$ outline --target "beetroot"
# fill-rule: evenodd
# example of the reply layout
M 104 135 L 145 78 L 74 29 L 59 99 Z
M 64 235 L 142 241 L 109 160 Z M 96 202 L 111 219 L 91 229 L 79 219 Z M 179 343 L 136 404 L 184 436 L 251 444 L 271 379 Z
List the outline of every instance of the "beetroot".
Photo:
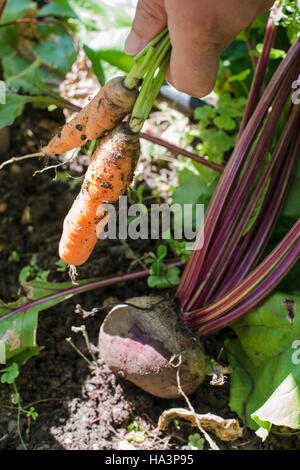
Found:
M 177 366 L 180 362 L 179 376 L 181 389 L 187 394 L 193 393 L 205 378 L 205 360 L 202 348 L 198 338 L 188 329 L 180 323 L 175 312 L 174 306 L 170 301 L 156 297 L 140 297 L 130 299 L 123 304 L 115 306 L 110 312 L 101 326 L 99 337 L 99 348 L 101 356 L 112 371 L 130 381 L 149 393 L 162 398 L 174 398 L 180 395 L 177 380 Z

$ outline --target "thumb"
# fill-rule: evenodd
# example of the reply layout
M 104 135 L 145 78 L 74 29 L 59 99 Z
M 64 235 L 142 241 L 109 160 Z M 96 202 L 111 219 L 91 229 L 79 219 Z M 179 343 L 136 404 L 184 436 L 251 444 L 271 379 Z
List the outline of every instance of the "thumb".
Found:
M 163 0 L 139 0 L 137 6 L 135 15 L 130 33 L 126 40 L 124 48 L 126 53 L 130 55 L 135 55 L 167 25 L 167 18 Z

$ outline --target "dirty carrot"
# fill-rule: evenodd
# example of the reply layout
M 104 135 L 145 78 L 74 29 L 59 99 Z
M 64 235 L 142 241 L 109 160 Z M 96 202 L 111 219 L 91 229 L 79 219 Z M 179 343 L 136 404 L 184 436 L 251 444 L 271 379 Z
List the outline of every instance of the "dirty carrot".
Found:
M 137 87 L 130 89 L 124 84 L 124 77 L 115 77 L 106 83 L 91 101 L 88 105 L 83 108 L 73 119 L 64 125 L 60 132 L 53 137 L 48 144 L 45 150 L 45 154 L 60 154 L 72 149 L 82 146 L 89 140 L 93 140 L 102 136 L 105 132 L 114 128 L 132 109 L 138 94 Z
M 99 234 L 107 221 L 107 215 L 103 214 L 102 205 L 106 203 L 115 204 L 125 191 L 132 181 L 140 153 L 139 134 L 133 133 L 129 128 L 128 123 L 122 122 L 116 128 L 103 138 L 93 155 L 80 191 L 64 221 L 63 232 L 59 246 L 59 254 L 61 259 L 70 265 L 76 266 L 85 262 L 89 257 L 97 241 Z
M 140 62 L 136 61 L 131 71 L 124 81 L 117 79 L 115 87 L 110 94 L 105 92 L 106 84 L 99 106 L 106 102 L 107 111 L 108 115 L 103 117 L 107 122 L 105 131 L 109 127 L 114 129 L 103 137 L 91 160 L 80 192 L 73 204 L 64 222 L 62 235 L 59 246 L 59 252 L 60 258 L 72 267 L 83 264 L 89 257 L 93 250 L 98 238 L 106 225 L 109 216 L 105 211 L 105 203 L 115 204 L 131 184 L 138 161 L 140 152 L 140 131 L 149 114 L 164 79 L 170 55 L 170 42 L 169 37 L 164 31 L 155 47 L 150 43 L 149 48 L 144 51 L 145 55 Z M 76 124 L 71 122 L 73 135 L 79 123 L 84 134 L 81 138 L 82 142 L 100 136 L 103 128 L 103 122 L 96 123 L 97 109 L 100 100 L 96 97 L 75 119 Z M 132 109 L 129 120 L 115 125 L 120 116 L 112 113 L 116 109 L 120 110 L 120 106 L 112 105 L 112 100 L 116 95 L 116 89 L 120 91 L 120 97 L 125 103 L 129 101 Z M 64 150 L 59 147 L 60 152 L 65 150 L 66 134 L 70 133 L 66 127 L 65 133 L 55 137 L 64 143 Z M 141 78 L 143 83 L 139 92 L 135 91 Z M 50 141 L 47 151 L 52 150 Z M 93 126 L 92 135 L 89 129 Z M 131 90 L 124 95 L 126 89 Z

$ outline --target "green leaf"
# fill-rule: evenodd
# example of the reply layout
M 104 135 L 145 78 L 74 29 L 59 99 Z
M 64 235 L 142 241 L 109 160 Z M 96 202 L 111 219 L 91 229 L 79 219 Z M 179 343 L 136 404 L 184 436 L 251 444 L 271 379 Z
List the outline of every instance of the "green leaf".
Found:
M 16 53 L 14 53 L 2 59 L 5 79 L 7 86 L 11 89 L 17 91 L 21 90 L 23 92 L 29 93 L 33 95 L 40 94 L 40 91 L 37 85 L 41 84 L 45 79 L 50 77 L 48 73 L 40 70 L 41 60 L 37 59 L 31 64 L 30 64 Z
M 17 363 L 13 362 L 12 364 L 5 368 L 1 370 L 0 371 L 1 373 L 2 371 L 1 379 L 1 383 L 3 383 L 12 384 L 19 374 L 19 368 Z
M 6 360 L 14 359 L 18 363 L 25 363 L 31 357 L 39 352 L 41 348 L 36 345 L 36 332 L 39 312 L 51 307 L 71 297 L 74 294 L 65 294 L 53 299 L 47 299 L 39 305 L 15 314 L 15 315 L 4 320 L 1 319 L 2 316 L 10 312 L 12 308 L 16 308 L 28 303 L 28 301 L 40 299 L 68 288 L 72 286 L 72 282 L 66 283 L 50 283 L 43 281 L 32 281 L 30 282 L 24 282 L 22 285 L 26 291 L 26 298 L 21 298 L 17 301 L 8 304 L 8 307 L 0 307 L 0 341 L 5 342 L 6 348 Z M 86 280 L 78 283 L 86 283 Z M 43 272 L 48 274 L 48 271 Z
M 216 114 L 216 110 L 213 107 L 206 105 L 199 107 L 194 110 L 194 117 L 195 119 L 204 120 L 202 119 L 206 120 L 214 118 Z
M 5 104 L 0 104 L 0 128 L 13 124 L 15 118 L 21 114 L 25 105 L 27 101 L 27 98 L 19 95 L 15 95 L 10 93 L 6 93 L 5 98 Z
M 36 5 L 30 0 L 9 0 L 5 8 L 4 13 L 0 22 L 0 24 L 10 22 L 23 17 L 26 12 L 30 7 Z
M 287 426 L 296 429 L 300 429 L 299 411 L 300 405 L 300 318 L 299 306 L 300 295 L 293 295 L 288 298 L 294 301 L 295 315 L 292 320 L 283 301 L 287 296 L 278 292 L 269 297 L 263 304 L 253 310 L 232 326 L 238 338 L 227 342 L 230 364 L 234 368 L 231 376 L 230 407 L 242 417 L 244 403 L 246 399 L 246 414 L 248 426 L 257 430 L 258 424 L 268 430 L 272 424 Z M 251 417 L 255 417 L 255 422 Z
M 72 65 L 76 59 L 76 51 L 73 44 L 72 40 L 68 34 L 60 30 L 58 34 L 53 34 L 47 39 L 38 44 L 34 49 L 37 55 L 43 63 L 54 69 L 58 73 L 63 77 L 71 70 Z
M 161 262 L 158 263 L 166 268 L 166 271 L 163 275 L 160 271 L 161 271 L 161 267 L 157 270 L 157 264 L 154 263 L 151 265 L 150 272 L 151 273 L 147 280 L 149 287 L 154 288 L 169 288 L 178 285 L 180 281 L 180 270 L 176 267 L 168 267 Z M 153 265 L 155 265 L 155 269 L 153 269 Z
M 157 256 L 159 260 L 161 260 L 166 257 L 167 253 L 167 247 L 164 245 L 159 245 L 157 249 Z
M 241 82 L 243 81 L 250 75 L 251 71 L 250 69 L 245 69 L 239 73 L 231 76 L 228 80 L 230 82 Z
M 33 418 L 31 419 L 36 420 L 38 416 L 38 414 L 35 410 L 34 407 L 29 407 L 31 408 L 27 411 L 25 411 L 27 416 Z
M 231 118 L 227 116 L 221 115 L 223 116 L 216 116 L 218 117 L 214 118 L 214 122 L 216 125 L 218 127 L 222 129 L 228 130 L 232 130 L 236 128 L 236 122 Z
M 283 50 L 279 49 L 271 48 L 270 55 L 270 59 L 275 59 L 284 58 L 286 54 L 287 53 Z M 259 54 L 261 54 L 262 53 L 263 45 L 264 44 L 260 43 L 256 45 L 256 49 Z
M 217 176 L 215 171 L 211 170 L 214 174 L 214 179 L 212 183 L 209 181 L 207 182 L 203 176 L 199 172 L 200 170 L 194 166 L 190 168 L 186 167 L 185 166 L 182 170 L 178 170 L 178 187 L 176 187 L 173 193 L 173 197 L 172 202 L 173 204 L 177 203 L 184 207 L 184 204 L 192 204 L 194 205 L 198 203 L 207 205 L 212 195 L 216 185 Z
M 98 53 L 86 45 L 84 45 L 83 48 L 87 56 L 90 60 L 92 64 L 92 67 L 93 71 L 97 78 L 101 86 L 105 86 L 104 85 L 106 81 L 104 72 L 103 68 L 101 64 L 101 60 Z
M 294 374 L 290 373 L 263 405 L 251 415 L 252 419 L 263 428 L 270 429 L 270 424 L 289 427 L 295 429 L 300 429 L 300 367 L 298 367 Z
M 98 51 L 98 57 L 104 61 L 109 63 L 110 64 L 127 73 L 130 71 L 134 63 L 134 59 L 122 51 L 114 49 L 103 49 Z

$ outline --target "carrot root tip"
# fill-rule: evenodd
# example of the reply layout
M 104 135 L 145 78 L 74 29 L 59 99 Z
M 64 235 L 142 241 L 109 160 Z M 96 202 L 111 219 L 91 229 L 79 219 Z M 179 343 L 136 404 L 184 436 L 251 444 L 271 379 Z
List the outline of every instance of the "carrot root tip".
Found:
M 69 276 L 72 283 L 72 284 L 76 285 L 80 285 L 76 282 L 76 280 L 78 273 L 76 268 L 77 267 L 73 265 L 69 265 Z

